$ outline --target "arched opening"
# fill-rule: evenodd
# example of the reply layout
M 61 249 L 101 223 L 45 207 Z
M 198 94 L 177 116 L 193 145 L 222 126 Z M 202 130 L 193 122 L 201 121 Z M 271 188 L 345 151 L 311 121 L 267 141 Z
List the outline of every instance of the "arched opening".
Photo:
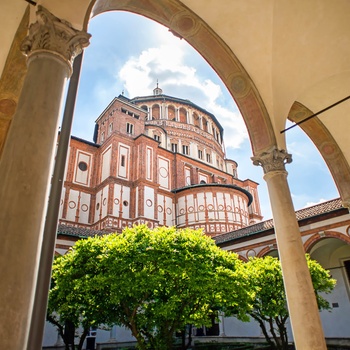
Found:
M 350 322 L 350 307 L 349 303 L 350 287 L 350 245 L 338 238 L 328 237 L 323 238 L 319 237 L 318 241 L 316 241 L 309 251 L 311 258 L 319 262 L 324 268 L 328 270 L 333 278 L 336 279 L 337 283 L 332 293 L 324 296 L 329 302 L 333 312 L 323 311 L 321 312 L 321 316 L 324 326 L 325 337 L 331 332 L 334 336 L 341 337 L 345 336 L 349 330 L 347 326 Z M 332 325 L 337 324 L 336 330 Z
M 173 105 L 169 105 L 168 108 L 168 119 L 172 121 L 176 121 L 176 117 L 175 108 Z
M 152 108 L 152 118 L 150 119 L 154 120 L 158 120 L 161 119 L 160 106 L 158 105 L 153 105 Z
M 182 108 L 180 108 L 179 115 L 180 120 L 178 120 L 182 123 L 187 123 L 187 113 L 186 109 Z

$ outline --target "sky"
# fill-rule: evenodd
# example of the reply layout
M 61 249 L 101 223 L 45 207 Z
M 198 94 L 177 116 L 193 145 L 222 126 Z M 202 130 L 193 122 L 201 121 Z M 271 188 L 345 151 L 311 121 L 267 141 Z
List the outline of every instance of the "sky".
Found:
M 238 176 L 241 180 L 250 179 L 260 184 L 258 188 L 261 208 L 265 220 L 272 217 L 267 188 L 261 167 L 254 166 L 251 161 L 252 151 L 247 131 L 242 117 L 232 97 L 216 73 L 200 55 L 187 42 L 172 35 L 166 27 L 139 15 L 119 11 L 106 13 L 91 19 L 88 30 L 91 35 L 90 46 L 85 50 L 75 111 L 72 134 L 86 140 L 92 141 L 95 121 L 112 99 L 122 93 L 129 98 L 152 95 L 157 81 L 164 94 L 189 100 L 215 115 L 224 129 L 224 141 L 226 148 L 226 157 L 235 160 L 238 164 Z M 296 210 L 328 200 L 340 197 L 326 165 L 315 147 L 298 126 L 287 132 L 287 151 L 293 155 L 293 162 L 287 165 L 288 179 L 294 205 Z

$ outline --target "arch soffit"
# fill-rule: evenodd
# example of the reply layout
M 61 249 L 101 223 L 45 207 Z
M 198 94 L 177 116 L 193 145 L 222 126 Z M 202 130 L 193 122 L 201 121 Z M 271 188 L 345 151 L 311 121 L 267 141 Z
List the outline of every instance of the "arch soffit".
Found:
M 310 253 L 311 250 L 315 244 L 324 239 L 329 238 L 335 238 L 345 242 L 346 243 L 350 245 L 350 237 L 335 231 L 326 231 L 321 235 L 318 233 L 315 234 L 308 239 L 304 244 L 304 249 L 306 253 Z
M 350 167 L 343 153 L 331 134 L 318 117 L 316 116 L 303 123 L 299 126 L 309 137 L 317 148 L 327 165 L 331 173 L 343 202 L 350 202 L 350 189 L 349 185 L 350 181 Z M 288 119 L 296 123 L 304 119 L 313 114 L 309 109 L 299 102 L 295 102 L 289 112 Z
M 250 138 L 253 154 L 257 155 L 276 144 L 276 140 L 268 113 L 260 96 L 254 84 L 235 55 L 219 36 L 200 18 L 184 5 L 176 0 L 165 0 L 161 2 L 152 2 L 148 0 L 96 0 L 95 4 L 92 8 L 92 17 L 104 12 L 116 10 L 126 11 L 141 15 L 156 21 L 168 27 L 173 34 L 184 39 L 196 49 L 207 61 L 220 77 L 230 92 L 240 110 L 246 125 Z

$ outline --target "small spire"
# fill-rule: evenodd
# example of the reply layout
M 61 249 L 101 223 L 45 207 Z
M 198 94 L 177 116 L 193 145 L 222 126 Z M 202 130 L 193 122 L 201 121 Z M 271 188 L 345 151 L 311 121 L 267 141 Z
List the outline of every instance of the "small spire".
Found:
M 122 96 L 124 96 L 124 88 L 122 91 Z
M 163 92 L 161 88 L 159 88 L 158 78 L 157 81 L 157 85 L 155 89 L 153 91 L 154 95 L 161 95 Z

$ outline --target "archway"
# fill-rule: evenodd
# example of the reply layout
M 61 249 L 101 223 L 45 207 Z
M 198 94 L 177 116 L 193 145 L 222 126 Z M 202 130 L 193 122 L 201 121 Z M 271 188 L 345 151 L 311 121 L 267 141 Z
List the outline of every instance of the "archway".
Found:
M 350 307 L 349 303 L 350 285 L 350 239 L 337 232 L 326 232 L 321 238 L 318 234 L 318 239 L 308 246 L 308 251 L 312 259 L 317 260 L 325 269 L 329 270 L 332 277 L 336 279 L 337 283 L 332 293 L 324 296 L 329 302 L 331 307 L 332 312 L 324 311 L 321 312 L 321 317 L 324 327 L 325 336 L 340 337 L 346 337 L 348 333 L 348 325 L 350 322 Z M 336 323 L 338 327 L 331 327 Z

